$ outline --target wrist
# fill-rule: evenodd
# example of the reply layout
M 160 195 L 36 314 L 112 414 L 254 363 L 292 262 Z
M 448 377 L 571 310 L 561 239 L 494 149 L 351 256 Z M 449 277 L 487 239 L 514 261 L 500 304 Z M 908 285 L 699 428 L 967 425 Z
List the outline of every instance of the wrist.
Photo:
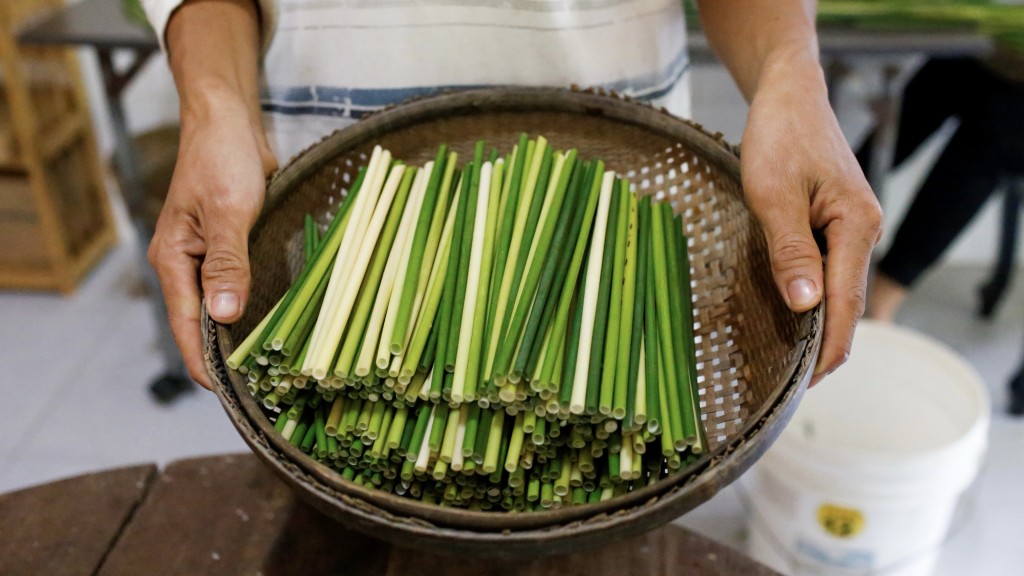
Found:
M 166 39 L 170 66 L 178 90 L 183 127 L 188 123 L 204 122 L 233 117 L 245 118 L 250 124 L 258 124 L 260 119 L 258 91 L 258 18 L 253 0 L 186 0 L 171 17 L 166 28 Z
M 252 121 L 251 104 L 248 98 L 234 85 L 216 78 L 201 78 L 180 87 L 179 91 L 180 101 L 180 114 L 183 127 L 226 119 L 244 119 L 248 122 Z
M 227 86 L 211 79 L 193 87 L 181 97 L 180 114 L 182 141 L 207 138 L 208 130 L 213 129 L 229 135 L 239 143 L 250 137 L 256 147 L 264 174 L 269 176 L 277 167 L 277 161 L 271 149 L 263 125 L 258 103 L 254 106 L 244 95 L 240 94 L 229 85 Z
M 763 60 L 755 87 L 754 96 L 763 91 L 773 89 L 780 86 L 799 89 L 809 95 L 814 94 L 828 95 L 823 70 L 820 64 L 816 44 L 804 42 L 796 42 L 778 46 L 767 52 Z
M 818 60 L 817 50 L 798 45 L 790 45 L 777 47 L 765 55 L 751 97 L 752 105 L 755 99 L 777 98 L 781 97 L 788 99 L 795 97 L 804 101 L 808 98 L 820 98 L 826 103 L 828 99 L 828 91 L 825 81 L 824 73 Z

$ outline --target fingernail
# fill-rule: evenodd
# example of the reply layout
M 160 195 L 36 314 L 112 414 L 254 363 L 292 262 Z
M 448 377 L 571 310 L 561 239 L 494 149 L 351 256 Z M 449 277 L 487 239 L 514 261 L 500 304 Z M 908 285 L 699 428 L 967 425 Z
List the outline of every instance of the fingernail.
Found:
M 791 281 L 788 285 L 787 290 L 791 306 L 800 308 L 808 306 L 814 303 L 817 296 L 817 289 L 814 282 L 806 278 L 798 278 Z
M 842 360 L 831 365 L 827 365 L 820 363 L 816 366 L 813 376 L 829 376 L 837 370 L 847 362 L 849 358 L 849 352 L 843 354 Z
M 225 318 L 230 318 L 235 316 L 239 310 L 239 299 L 234 293 L 226 292 L 215 295 L 212 301 L 211 314 L 216 317 Z

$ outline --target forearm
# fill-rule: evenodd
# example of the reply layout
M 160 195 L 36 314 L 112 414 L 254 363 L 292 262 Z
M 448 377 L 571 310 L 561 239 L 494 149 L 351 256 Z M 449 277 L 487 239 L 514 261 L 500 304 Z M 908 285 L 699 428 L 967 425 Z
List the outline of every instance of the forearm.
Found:
M 260 122 L 258 79 L 259 55 L 259 14 L 253 0 L 189 0 L 174 13 L 167 27 L 166 38 L 170 66 L 179 94 L 183 128 L 187 130 L 190 124 L 203 121 L 220 114 L 245 114 L 252 126 L 258 126 Z
M 731 73 L 747 101 L 751 102 L 761 83 L 774 77 L 793 74 L 795 68 L 806 73 L 811 82 L 822 76 L 818 58 L 818 44 L 815 26 L 816 2 L 812 0 L 698 0 L 702 27 L 714 52 Z M 824 88 L 823 80 L 818 88 Z

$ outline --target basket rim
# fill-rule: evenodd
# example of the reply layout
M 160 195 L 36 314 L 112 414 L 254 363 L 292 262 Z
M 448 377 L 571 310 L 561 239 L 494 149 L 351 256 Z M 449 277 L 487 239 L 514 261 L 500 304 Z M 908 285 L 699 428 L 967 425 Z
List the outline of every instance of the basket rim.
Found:
M 330 516 L 343 521 L 356 521 L 355 528 L 379 537 L 386 537 L 427 550 L 440 545 L 451 546 L 454 539 L 462 552 L 478 555 L 513 557 L 518 555 L 551 553 L 553 544 L 592 546 L 612 532 L 618 537 L 630 537 L 668 522 L 712 497 L 720 487 L 736 479 L 773 444 L 789 421 L 799 400 L 808 387 L 819 352 L 823 310 L 819 308 L 805 315 L 806 324 L 818 334 L 809 334 L 800 363 L 803 376 L 795 372 L 784 392 L 765 406 L 759 419 L 751 419 L 743 433 L 721 454 L 707 461 L 702 473 L 674 476 L 685 481 L 669 488 L 668 493 L 578 520 L 517 529 L 492 524 L 484 531 L 436 524 L 421 518 L 398 517 L 395 511 L 380 507 L 359 496 L 335 490 L 293 459 L 277 451 L 267 440 L 274 436 L 257 429 L 247 410 L 232 411 L 231 406 L 248 402 L 258 411 L 253 399 L 222 383 L 228 373 L 220 348 L 209 345 L 205 351 L 208 372 L 219 375 L 215 391 L 225 411 L 254 452 L 276 473 L 301 489 L 299 495 Z M 222 328 L 203 311 L 204 341 L 210 344 Z M 506 512 L 486 512 L 491 520 L 533 516 L 549 512 L 510 513 Z M 607 502 L 621 502 L 620 496 Z M 758 441 L 751 441 L 756 432 Z
M 822 312 L 820 308 L 801 317 L 799 351 L 767 398 L 733 438 L 705 454 L 683 474 L 672 474 L 656 483 L 601 503 L 520 514 L 474 511 L 436 506 L 371 489 L 344 480 L 339 473 L 313 460 L 275 435 L 261 407 L 249 396 L 236 374 L 212 370 L 223 405 L 238 427 L 239 423 L 222 395 L 230 391 L 237 399 L 237 404 L 267 443 L 266 459 L 272 460 L 271 454 L 294 464 L 316 482 L 349 497 L 356 498 L 393 513 L 402 514 L 454 530 L 508 530 L 526 532 L 585 520 L 655 500 L 674 499 L 693 490 L 679 489 L 716 469 L 728 469 L 729 454 L 745 445 L 782 403 L 786 417 L 796 405 L 791 402 L 809 382 L 811 362 L 807 358 L 816 356 L 820 345 Z M 441 94 L 411 101 L 367 117 L 352 126 L 334 132 L 290 160 L 269 179 L 265 211 L 273 210 L 292 186 L 331 160 L 339 149 L 352 149 L 367 143 L 387 132 L 413 125 L 442 108 L 449 116 L 509 112 L 561 112 L 592 115 L 628 124 L 670 139 L 685 141 L 705 158 L 739 182 L 738 152 L 717 134 L 711 135 L 698 124 L 678 118 L 649 105 L 598 92 L 548 88 L 480 88 Z M 226 356 L 234 346 L 225 326 L 215 325 L 209 334 L 202 332 L 209 357 Z M 729 482 L 745 470 L 754 460 L 748 458 L 724 478 Z M 337 499 L 336 504 L 352 511 L 358 508 Z M 700 502 L 714 494 L 711 490 Z M 500 528 L 494 521 L 501 517 Z

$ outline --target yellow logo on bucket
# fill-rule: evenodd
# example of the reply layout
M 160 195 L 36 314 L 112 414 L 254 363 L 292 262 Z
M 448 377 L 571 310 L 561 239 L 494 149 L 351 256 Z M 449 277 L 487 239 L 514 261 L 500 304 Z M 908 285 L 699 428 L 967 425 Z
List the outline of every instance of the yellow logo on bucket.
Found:
M 819 507 L 817 515 L 818 522 L 827 533 L 839 538 L 847 538 L 855 536 L 863 530 L 865 523 L 864 515 L 858 510 L 830 504 L 825 504 Z

